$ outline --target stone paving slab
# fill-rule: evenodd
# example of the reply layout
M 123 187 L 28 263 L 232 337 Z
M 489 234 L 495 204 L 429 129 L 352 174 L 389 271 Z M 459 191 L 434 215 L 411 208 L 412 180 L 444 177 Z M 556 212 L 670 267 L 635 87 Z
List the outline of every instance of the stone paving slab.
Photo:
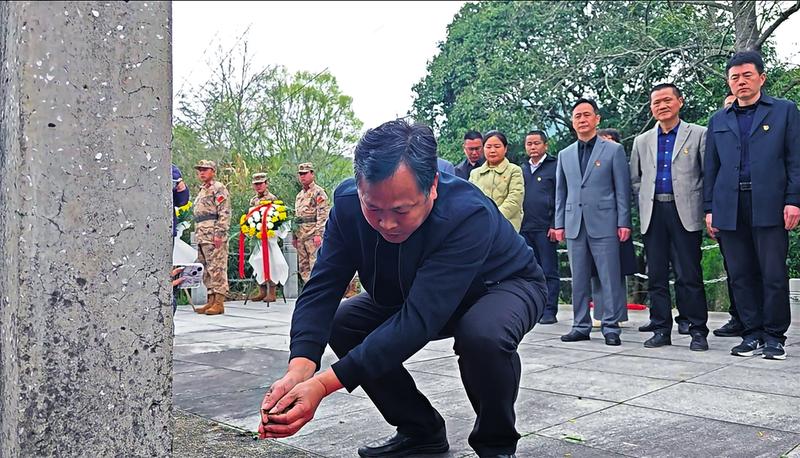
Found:
M 562 306 L 557 325 L 537 326 L 518 347 L 523 369 L 516 410 L 518 430 L 524 435 L 518 446 L 518 457 L 541 456 L 573 457 L 640 456 L 800 456 L 800 395 L 796 378 L 800 369 L 800 325 L 797 313 L 787 341 L 788 359 L 783 361 L 731 357 L 729 351 L 740 339 L 709 337 L 710 352 L 689 352 L 688 337 L 673 332 L 673 346 L 654 349 L 641 347 L 651 333 L 638 333 L 635 328 L 647 321 L 647 312 L 631 312 L 629 324 L 623 330 L 621 347 L 605 346 L 601 333 L 594 331 L 590 342 L 563 343 L 559 337 L 571 329 L 571 309 Z M 259 420 L 258 408 L 268 385 L 285 373 L 292 304 L 246 304 L 230 302 L 223 316 L 209 317 L 194 314 L 189 307 L 180 307 L 175 319 L 174 372 L 175 407 L 246 430 L 256 430 Z M 393 433 L 393 429 L 381 417 L 360 387 L 350 393 L 342 390 L 325 399 L 315 416 L 295 437 L 261 444 L 287 444 L 318 456 L 337 457 L 355 456 L 357 447 Z M 405 363 L 418 386 L 445 418 L 452 448 L 447 457 L 476 457 L 466 442 L 476 417 L 462 387 L 452 339 L 442 339 L 428 344 Z M 727 321 L 727 314 L 710 313 L 711 329 Z M 327 368 L 337 359 L 328 347 L 320 367 Z
M 791 449 L 800 439 L 798 434 L 730 423 L 692 416 L 624 405 L 618 405 L 539 432 L 539 434 L 562 440 L 569 437 L 591 447 L 630 456 L 645 457 L 726 456 L 749 457 L 764 456 L 775 457 Z
M 712 419 L 753 426 L 792 432 L 800 432 L 800 398 L 785 396 L 685 382 L 681 382 L 630 401 L 628 404 L 678 413 L 690 412 L 694 415 Z
M 202 370 L 179 374 L 175 374 L 173 381 L 173 396 L 177 402 L 186 399 L 193 399 L 235 392 L 259 386 L 267 386 L 269 382 L 265 381 L 264 377 L 243 372 L 218 368 Z M 179 407 L 185 404 L 179 402 Z
M 574 368 L 627 375 L 632 375 L 677 381 L 690 379 L 716 370 L 725 367 L 720 364 L 652 359 L 640 356 L 631 356 L 624 354 L 613 354 L 569 365 Z
M 800 346 L 792 346 L 787 348 L 788 357 L 783 361 L 767 360 L 759 357 L 739 358 L 734 362 L 735 365 L 755 368 L 763 371 L 794 374 L 796 379 L 800 384 L 800 378 L 796 377 L 800 374 Z
M 265 381 L 272 381 L 284 375 L 289 356 L 288 351 L 273 350 L 258 348 L 236 348 L 219 352 L 211 352 L 191 355 L 175 360 L 185 364 L 198 364 L 249 373 L 260 376 Z
M 223 330 L 212 330 L 198 331 L 175 337 L 175 344 L 178 345 L 205 342 L 218 342 L 233 345 L 230 341 L 239 338 L 251 338 L 256 337 L 255 333 L 246 331 L 230 330 L 225 329 Z
M 293 437 L 280 440 L 280 442 L 327 456 L 334 457 L 343 457 L 356 456 L 356 451 L 358 447 L 395 434 L 393 428 L 384 421 L 375 408 L 371 408 L 350 412 L 345 416 L 334 416 L 315 420 L 309 423 Z M 448 439 L 450 443 L 450 453 L 435 456 L 440 457 L 458 457 L 471 454 L 471 450 L 467 442 L 467 437 L 473 426 L 473 422 L 449 417 L 445 417 Z
M 645 377 L 617 374 L 567 367 L 556 367 L 544 371 L 536 372 L 533 377 L 521 380 L 522 387 L 555 393 L 615 402 L 622 402 L 666 387 L 676 382 Z
M 562 395 L 521 388 L 515 408 L 517 419 L 517 429 L 520 434 L 526 435 L 557 424 L 610 407 L 616 404 L 610 402 L 591 399 L 581 399 L 574 396 Z M 429 397 L 431 401 L 443 416 L 457 418 L 474 422 L 476 416 L 463 389 L 456 389 Z
M 569 442 L 564 440 L 559 440 L 534 434 L 523 437 L 518 443 L 517 454 L 518 458 L 527 457 L 564 458 L 600 458 L 617 457 L 624 456 L 617 453 L 609 452 L 599 449 L 588 447 L 582 444 Z
M 800 398 L 800 380 L 797 373 L 774 370 L 775 364 L 771 364 L 768 368 L 742 365 L 727 366 L 716 371 L 693 378 L 690 382 L 716 386 L 725 387 L 757 392 L 775 394 Z

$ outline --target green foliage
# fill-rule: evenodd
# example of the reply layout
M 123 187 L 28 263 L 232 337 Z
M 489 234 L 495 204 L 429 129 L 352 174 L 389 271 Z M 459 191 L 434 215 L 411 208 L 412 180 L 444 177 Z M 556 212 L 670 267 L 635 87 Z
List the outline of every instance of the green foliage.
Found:
M 220 52 L 219 62 L 205 83 L 178 96 L 176 121 L 173 127 L 173 161 L 182 171 L 193 196 L 198 195 L 200 183 L 192 167 L 201 159 L 214 160 L 218 165 L 217 180 L 225 184 L 231 195 L 232 215 L 229 246 L 231 254 L 238 252 L 238 218 L 244 214 L 254 193 L 251 183 L 251 174 L 264 171 L 269 176 L 269 190 L 288 205 L 291 214 L 294 209 L 295 196 L 301 188 L 297 179 L 297 167 L 301 162 L 315 163 L 316 181 L 330 194 L 338 183 L 352 174 L 352 160 L 346 155 L 358 139 L 362 125 L 352 110 L 352 98 L 342 93 L 333 75 L 326 71 L 313 74 L 301 71 L 291 75 L 281 65 L 253 69 L 245 42 L 240 49 L 226 53 Z M 238 277 L 234 256 L 229 263 L 229 278 Z
M 524 133 L 533 128 L 543 129 L 555 139 L 550 148 L 556 151 L 573 140 L 569 105 L 580 96 L 594 97 L 601 104 L 602 126 L 620 128 L 628 147 L 633 137 L 653 125 L 648 105 L 650 87 L 660 82 L 671 81 L 683 88 L 686 96 L 683 118 L 691 121 L 702 120 L 718 108 L 727 90 L 723 77 L 724 62 L 733 50 L 733 16 L 727 11 L 710 3 L 617 1 L 569 1 L 565 2 L 483 2 L 466 4 L 449 25 L 447 39 L 439 45 L 440 53 L 429 63 L 427 75 L 414 86 L 415 99 L 411 113 L 417 120 L 431 124 L 440 136 L 441 154 L 449 160 L 462 160 L 461 145 L 464 132 L 469 129 L 484 131 L 497 128 L 510 138 L 512 155 L 521 153 Z M 772 69 L 777 63 L 768 41 L 763 50 Z M 795 68 L 782 81 L 784 87 L 798 83 Z M 776 71 L 784 72 L 785 66 L 777 66 Z M 772 93 L 784 96 L 783 91 Z
M 250 178 L 254 172 L 267 172 L 269 179 L 269 189 L 293 209 L 294 199 L 300 188 L 296 174 L 298 164 L 312 161 L 315 165 L 317 182 L 329 192 L 343 179 L 352 174 L 352 160 L 345 155 L 356 142 L 362 125 L 352 110 L 352 98 L 342 93 L 334 76 L 326 71 L 315 74 L 301 71 L 291 75 L 281 66 L 271 66 L 260 69 L 252 69 L 245 43 L 239 51 L 222 55 L 209 80 L 199 87 L 178 97 L 178 113 L 173 131 L 173 159 L 184 173 L 193 195 L 197 194 L 199 183 L 192 167 L 199 159 L 211 159 L 218 163 L 217 179 L 227 185 L 231 195 L 234 216 L 238 218 L 244 212 L 253 193 Z

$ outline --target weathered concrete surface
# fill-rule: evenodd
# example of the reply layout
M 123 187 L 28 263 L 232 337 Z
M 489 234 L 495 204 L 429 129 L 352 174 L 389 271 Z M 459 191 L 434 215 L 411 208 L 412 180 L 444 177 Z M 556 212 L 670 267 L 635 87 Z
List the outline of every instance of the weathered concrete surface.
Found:
M 1 2 L 0 7 L 0 251 L 3 265 L 0 276 L 0 456 L 162 456 L 170 453 L 172 319 L 168 278 L 170 251 L 170 153 L 171 106 L 170 3 L 161 2 Z
M 276 441 L 255 441 L 251 433 L 222 424 L 176 409 L 175 414 L 175 443 L 173 457 L 178 458 L 238 458 L 242 457 L 255 458 L 311 458 L 313 455 L 280 443 Z
M 518 446 L 518 457 L 600 457 L 611 456 L 660 457 L 717 456 L 752 457 L 800 456 L 800 405 L 796 377 L 800 370 L 800 343 L 787 345 L 788 358 L 784 361 L 732 357 L 729 351 L 740 339 L 709 337 L 710 351 L 701 353 L 688 351 L 689 339 L 673 332 L 673 346 L 656 349 L 643 349 L 641 341 L 648 335 L 635 330 L 647 320 L 647 312 L 630 312 L 631 322 L 623 330 L 621 347 L 607 347 L 597 331 L 591 341 L 565 344 L 557 338 L 571 328 L 571 309 L 561 306 L 558 325 L 536 326 L 519 348 L 523 366 L 520 392 L 516 403 L 517 427 L 523 437 Z M 192 314 L 190 307 L 180 307 L 176 315 L 175 402 L 179 408 L 254 432 L 259 422 L 258 406 L 268 385 L 284 373 L 288 355 L 285 342 L 293 304 L 231 303 L 223 316 L 209 317 Z M 351 392 L 339 391 L 323 401 L 313 420 L 293 437 L 279 441 L 316 454 L 334 458 L 355 456 L 357 447 L 393 433 L 361 389 Z M 446 419 L 451 451 L 442 457 L 475 457 L 466 441 L 475 417 L 458 375 L 457 357 L 453 355 L 451 339 L 431 343 L 405 363 L 420 389 Z M 800 339 L 800 313 L 795 309 L 793 324 L 788 333 L 789 343 Z M 709 327 L 715 328 L 728 319 L 727 313 L 711 313 Z M 267 453 L 273 444 L 261 441 L 253 453 Z M 328 367 L 335 359 L 328 351 L 321 366 Z

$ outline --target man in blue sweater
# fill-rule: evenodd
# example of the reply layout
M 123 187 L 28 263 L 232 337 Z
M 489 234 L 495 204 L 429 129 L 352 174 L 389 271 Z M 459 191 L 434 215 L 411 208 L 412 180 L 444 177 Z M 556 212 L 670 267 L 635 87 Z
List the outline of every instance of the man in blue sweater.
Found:
M 354 161 L 355 179 L 348 179 L 337 188 L 319 255 L 309 281 L 298 299 L 292 321 L 289 368 L 285 376 L 273 384 L 263 400 L 261 438 L 285 437 L 293 434 L 311 419 L 322 398 L 344 386 L 349 392 L 361 386 L 388 422 L 398 429 L 394 436 L 358 450 L 361 457 L 395 457 L 448 451 L 444 420 L 421 393 L 402 363 L 433 340 L 453 336 L 464 386 L 478 418 L 468 441 L 481 457 L 513 457 L 519 436 L 515 428 L 514 402 L 518 393 L 521 368 L 516 346 L 542 315 L 546 293 L 545 278 L 530 249 L 492 202 L 472 185 L 451 175 L 437 174 L 436 141 L 429 127 L 395 120 L 368 131 L 356 147 Z M 343 292 L 356 270 L 366 291 L 339 304 Z M 332 367 L 314 376 L 327 343 L 340 358 Z

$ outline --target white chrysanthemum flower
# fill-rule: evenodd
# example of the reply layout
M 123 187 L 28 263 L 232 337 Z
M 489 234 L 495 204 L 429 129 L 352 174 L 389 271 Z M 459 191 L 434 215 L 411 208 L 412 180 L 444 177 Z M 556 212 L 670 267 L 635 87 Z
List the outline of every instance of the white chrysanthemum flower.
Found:
M 248 225 L 252 226 L 256 223 L 255 222 L 252 216 L 250 217 L 249 217 L 247 221 Z
M 256 229 L 257 231 L 261 231 L 262 229 L 262 225 L 261 223 L 257 223 L 256 225 Z
M 272 222 L 268 222 L 267 224 L 267 228 L 270 230 L 272 230 L 274 228 L 274 224 Z
M 252 216 L 254 221 L 257 222 L 258 222 L 261 220 L 261 216 L 260 212 L 255 212 Z

